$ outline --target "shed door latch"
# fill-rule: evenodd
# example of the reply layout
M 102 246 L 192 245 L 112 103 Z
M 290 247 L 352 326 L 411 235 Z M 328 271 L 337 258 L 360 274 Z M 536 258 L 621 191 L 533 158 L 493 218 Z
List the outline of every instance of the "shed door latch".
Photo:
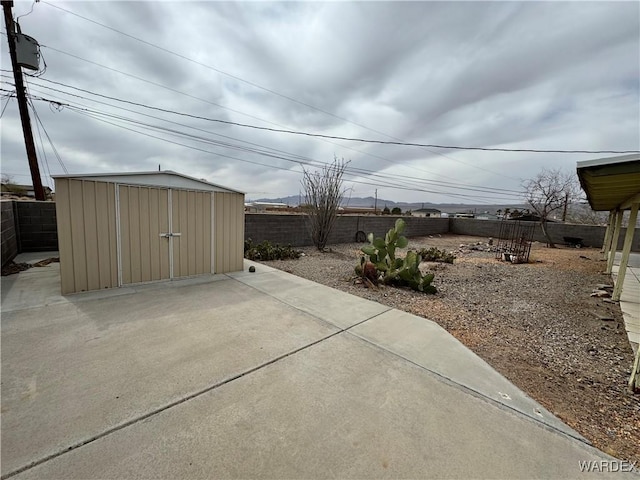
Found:
M 181 235 L 181 233 L 173 233 L 169 232 L 167 233 L 159 233 L 160 237 L 168 238 L 173 237 L 180 237 Z

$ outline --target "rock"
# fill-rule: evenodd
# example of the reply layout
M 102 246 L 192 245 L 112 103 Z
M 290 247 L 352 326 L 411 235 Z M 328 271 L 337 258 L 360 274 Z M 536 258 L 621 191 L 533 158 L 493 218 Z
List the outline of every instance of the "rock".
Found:
M 493 238 L 490 237 L 488 241 L 488 245 L 493 245 Z
M 603 284 L 597 284 L 596 287 L 596 289 L 601 290 L 613 290 L 614 286 L 613 285 Z
M 591 294 L 590 296 L 593 297 L 609 297 L 611 296 L 610 293 L 604 290 L 594 290 Z
M 602 321 L 614 321 L 614 318 L 609 315 L 604 315 L 597 313 L 594 312 L 595 317 Z
M 249 268 L 249 272 L 254 273 L 256 271 L 255 266 L 250 266 Z

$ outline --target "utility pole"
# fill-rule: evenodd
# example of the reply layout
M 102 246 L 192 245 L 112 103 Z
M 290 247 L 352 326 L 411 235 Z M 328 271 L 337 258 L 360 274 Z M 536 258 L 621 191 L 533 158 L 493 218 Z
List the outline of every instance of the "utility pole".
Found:
M 375 189 L 375 193 L 374 210 L 374 214 L 377 214 L 377 189 Z
M 566 192 L 565 195 L 564 207 L 563 210 L 562 221 L 565 222 L 566 220 L 567 213 L 569 200 L 569 192 Z
M 37 159 L 36 151 L 30 121 L 26 96 L 21 69 L 17 62 L 16 47 L 15 26 L 12 15 L 13 0 L 2 0 L 9 49 L 16 89 L 16 95 L 18 103 L 27 155 L 36 200 L 45 200 L 45 195 L 40 175 Z

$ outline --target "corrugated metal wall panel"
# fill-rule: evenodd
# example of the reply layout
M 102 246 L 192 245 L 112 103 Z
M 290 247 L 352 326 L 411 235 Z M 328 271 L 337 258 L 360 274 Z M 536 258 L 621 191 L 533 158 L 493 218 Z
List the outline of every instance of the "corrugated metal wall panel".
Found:
M 188 220 L 186 213 L 187 204 L 186 199 L 187 198 L 186 191 L 172 190 L 171 192 L 172 198 L 173 232 L 180 233 L 180 237 L 174 237 L 173 242 L 173 275 L 178 277 L 187 276 L 188 268 L 188 246 L 187 242 Z
M 238 237 L 237 242 L 238 250 L 236 253 L 236 261 L 234 271 L 242 271 L 244 267 L 244 249 L 245 227 L 245 220 L 244 195 L 240 194 L 235 194 L 236 202 L 236 209 L 234 217 L 238 222 L 237 233 Z
M 172 189 L 173 233 L 180 233 L 180 237 L 174 237 L 174 278 L 210 273 L 211 255 L 211 192 L 177 190 Z
M 215 208 L 215 267 L 216 273 L 224 273 L 243 270 L 243 262 L 244 224 L 244 196 L 240 194 L 216 192 L 214 204 Z
M 127 284 L 147 282 L 170 278 L 169 265 L 169 242 L 167 238 L 160 237 L 160 233 L 169 233 L 168 189 L 120 185 L 119 189 L 121 250 L 122 274 L 122 283 Z
M 106 288 L 117 286 L 117 271 L 115 221 L 115 202 L 113 186 L 99 182 L 70 179 L 56 179 L 56 209 L 59 239 L 61 279 L 61 290 L 63 294 Z
M 75 292 L 74 266 L 74 260 L 72 244 L 70 202 L 69 179 L 55 179 L 56 205 L 56 213 L 58 236 L 60 264 L 61 288 L 62 295 Z
M 215 273 L 223 273 L 227 271 L 224 261 L 225 260 L 224 251 L 224 247 L 225 243 L 224 238 L 224 233 L 225 229 L 223 220 L 224 216 L 224 204 L 226 199 L 224 193 L 215 193 L 215 225 L 214 229 L 215 239 Z

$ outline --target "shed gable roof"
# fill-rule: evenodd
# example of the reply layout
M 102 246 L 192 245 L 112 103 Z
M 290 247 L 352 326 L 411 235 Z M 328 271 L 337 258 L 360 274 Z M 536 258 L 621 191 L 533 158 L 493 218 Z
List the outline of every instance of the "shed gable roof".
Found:
M 111 173 L 82 174 L 54 175 L 53 178 L 81 179 L 135 185 L 166 187 L 199 190 L 223 192 L 244 194 L 245 193 L 176 172 L 169 170 L 164 171 L 131 172 Z

